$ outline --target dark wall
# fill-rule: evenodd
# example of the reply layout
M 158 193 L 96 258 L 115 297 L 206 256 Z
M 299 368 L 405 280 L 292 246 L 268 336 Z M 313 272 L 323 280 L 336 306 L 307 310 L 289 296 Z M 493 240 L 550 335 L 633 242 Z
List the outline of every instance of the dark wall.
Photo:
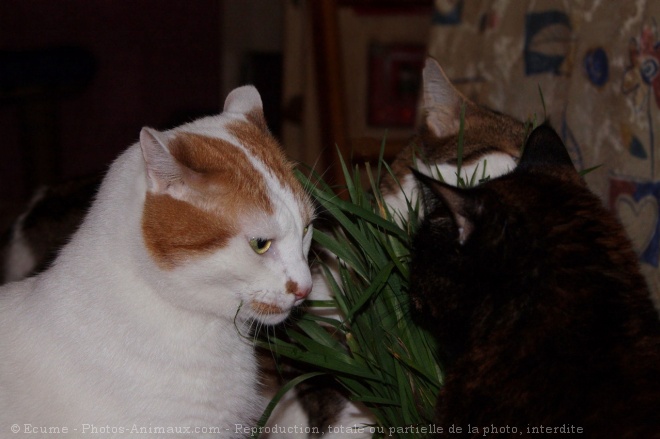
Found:
M 1 0 L 0 5 L 0 60 L 5 59 L 4 75 L 0 75 L 0 209 L 11 210 L 31 192 L 31 186 L 46 173 L 49 180 L 62 180 L 106 169 L 108 165 L 120 152 L 137 139 L 141 126 L 165 129 L 200 115 L 221 110 L 220 83 L 221 0 L 135 0 L 127 1 L 105 0 Z M 38 84 L 16 84 L 16 64 L 16 57 L 31 69 L 30 56 L 39 56 L 61 47 L 81 49 L 93 61 L 53 79 L 44 85 L 44 78 L 73 59 L 59 63 L 47 57 L 37 68 L 46 70 L 33 77 L 29 72 L 20 77 Z M 31 159 L 24 163 L 27 152 L 36 148 L 40 161 L 47 161 L 52 169 L 29 171 Z M 80 81 L 59 88 L 51 82 L 64 82 L 78 74 Z M 88 83 L 82 77 L 87 73 L 92 74 Z M 13 69 L 7 74 L 8 59 Z M 39 174 L 32 178 L 30 172 Z

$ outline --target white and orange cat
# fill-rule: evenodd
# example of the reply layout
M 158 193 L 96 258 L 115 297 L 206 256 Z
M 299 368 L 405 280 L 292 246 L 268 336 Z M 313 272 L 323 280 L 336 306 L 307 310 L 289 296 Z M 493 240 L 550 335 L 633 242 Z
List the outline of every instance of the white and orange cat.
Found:
M 265 401 L 259 396 L 257 366 L 251 341 L 243 339 L 236 328 L 254 323 L 278 324 L 310 293 L 312 282 L 307 257 L 311 241 L 312 203 L 291 172 L 292 167 L 265 126 L 260 95 L 252 86 L 235 89 L 226 99 L 224 112 L 162 133 L 144 127 L 137 142 L 113 163 L 85 220 L 48 270 L 34 277 L 5 285 L 0 290 L 0 436 L 7 437 L 12 429 L 42 432 L 44 428 L 66 429 L 69 437 L 99 432 L 128 437 L 133 429 L 162 437 L 163 428 L 178 427 L 183 436 L 244 437 L 238 426 L 251 426 L 264 409 Z

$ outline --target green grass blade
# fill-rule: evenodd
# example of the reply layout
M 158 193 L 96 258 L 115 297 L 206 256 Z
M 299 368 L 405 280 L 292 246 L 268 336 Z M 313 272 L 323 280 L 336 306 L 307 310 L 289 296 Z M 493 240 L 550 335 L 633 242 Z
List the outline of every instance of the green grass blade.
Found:
M 313 194 L 317 199 L 325 208 L 332 207 L 331 213 L 340 215 L 336 219 L 341 221 L 341 225 L 345 227 L 347 223 L 351 225 L 354 223 L 350 221 L 349 222 L 344 212 L 354 215 L 362 221 L 371 223 L 387 232 L 397 235 L 401 239 L 407 239 L 398 226 L 376 214 L 361 207 L 333 196 L 325 192 L 315 191 Z
M 546 104 L 544 98 L 544 97 L 540 84 L 537 84 L 539 94 L 541 101 L 544 114 L 544 121 L 547 121 L 547 113 Z
M 584 176 L 602 167 L 604 165 L 600 164 L 583 170 L 579 172 L 580 177 L 581 176 Z
M 317 229 L 313 229 L 313 239 L 324 248 L 332 253 L 340 259 L 358 271 L 361 276 L 366 276 L 366 269 L 363 265 L 358 255 L 354 254 L 347 245 L 342 245 L 338 240 Z
M 378 293 L 385 285 L 391 271 L 394 267 L 394 263 L 390 262 L 374 277 L 370 286 L 362 293 L 362 297 L 355 303 L 346 318 L 351 321 L 353 316 L 370 300 L 372 300 L 374 295 Z

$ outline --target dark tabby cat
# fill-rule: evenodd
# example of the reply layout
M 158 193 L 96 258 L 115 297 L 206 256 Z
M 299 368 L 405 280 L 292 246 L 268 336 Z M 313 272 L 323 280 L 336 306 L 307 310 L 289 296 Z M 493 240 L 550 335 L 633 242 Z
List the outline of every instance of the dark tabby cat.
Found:
M 471 189 L 458 189 L 419 175 L 424 187 L 424 197 L 428 213 L 414 241 L 411 287 L 412 302 L 422 321 L 436 337 L 447 379 L 437 401 L 435 422 L 447 434 L 452 426 L 467 437 L 522 437 L 540 433 L 578 433 L 591 438 L 660 438 L 660 324 L 635 256 L 620 224 L 590 191 L 574 169 L 563 143 L 552 129 L 543 125 L 532 132 L 516 171 Z

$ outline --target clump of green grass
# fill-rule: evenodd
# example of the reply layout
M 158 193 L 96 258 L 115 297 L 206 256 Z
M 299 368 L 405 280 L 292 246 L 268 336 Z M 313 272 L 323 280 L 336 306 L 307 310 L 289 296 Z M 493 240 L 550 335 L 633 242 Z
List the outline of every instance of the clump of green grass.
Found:
M 442 382 L 442 374 L 435 356 L 435 343 L 431 336 L 412 321 L 408 292 L 411 239 L 417 227 L 418 206 L 409 205 L 409 221 L 396 221 L 384 202 L 379 189 L 379 178 L 382 172 L 391 172 L 381 158 L 376 176 L 366 167 L 370 189 L 362 187 L 359 168 L 349 171 L 342 161 L 349 200 L 340 199 L 333 189 L 316 176 L 311 178 L 298 175 L 323 211 L 333 219 L 335 224 L 330 230 L 314 230 L 314 241 L 338 260 L 338 278 L 333 277 L 328 267 L 323 267 L 335 300 L 309 303 L 310 312 L 302 313 L 293 325 L 285 328 L 286 337 L 272 337 L 257 342 L 274 353 L 309 365 L 316 371 L 298 377 L 294 383 L 282 389 L 280 395 L 299 382 L 321 373 L 330 375 L 345 388 L 351 399 L 366 404 L 381 428 L 424 425 L 430 422 L 436 398 Z M 342 318 L 323 317 L 312 311 L 324 308 L 335 308 Z

